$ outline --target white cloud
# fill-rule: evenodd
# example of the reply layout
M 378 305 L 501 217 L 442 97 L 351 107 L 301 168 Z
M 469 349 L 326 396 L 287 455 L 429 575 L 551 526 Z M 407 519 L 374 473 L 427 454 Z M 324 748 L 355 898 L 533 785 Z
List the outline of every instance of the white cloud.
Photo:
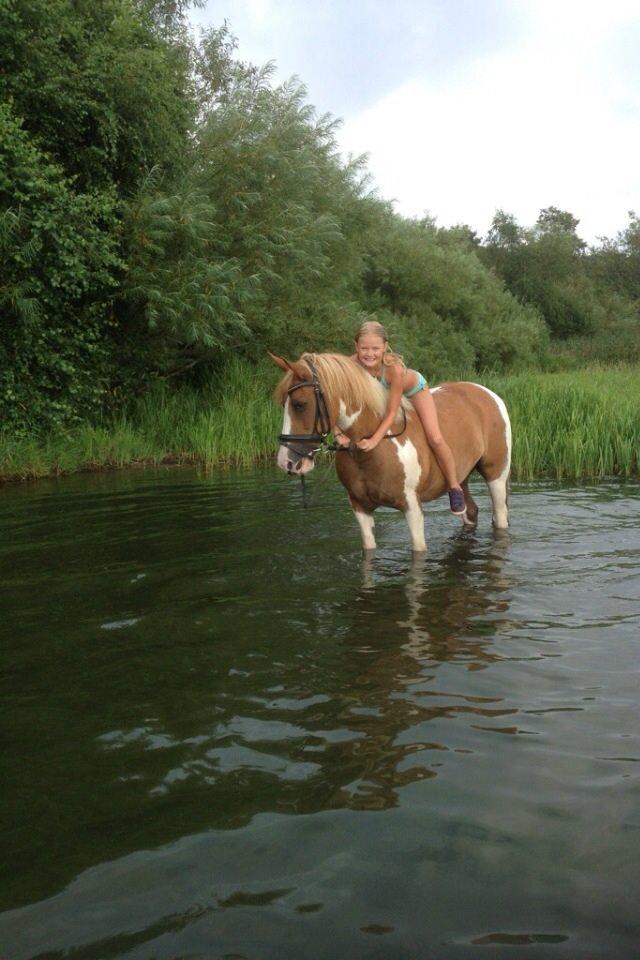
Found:
M 420 215 L 428 209 L 443 224 L 466 222 L 484 233 L 497 206 L 514 213 L 523 224 L 533 223 L 541 207 L 553 205 L 568 209 L 581 220 L 581 233 L 589 241 L 602 234 L 612 234 L 625 225 L 627 209 L 638 205 L 640 128 L 638 124 L 639 94 L 618 74 L 608 41 L 613 30 L 640 20 L 636 0 L 611 0 L 606 4 L 572 0 L 531 0 L 522 6 L 528 28 L 517 48 L 469 63 L 453 82 L 442 85 L 428 84 L 419 78 L 404 84 L 346 122 L 339 137 L 344 151 L 370 154 L 369 167 L 383 196 L 397 199 L 396 209 L 407 215 Z

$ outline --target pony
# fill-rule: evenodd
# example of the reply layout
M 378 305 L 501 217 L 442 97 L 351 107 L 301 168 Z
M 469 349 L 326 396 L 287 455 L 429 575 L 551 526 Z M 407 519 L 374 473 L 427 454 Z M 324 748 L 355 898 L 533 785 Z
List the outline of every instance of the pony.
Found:
M 413 552 L 426 551 L 422 502 L 432 501 L 446 492 L 446 482 L 426 439 L 421 422 L 408 401 L 402 400 L 394 426 L 372 452 L 360 451 L 355 442 L 372 434 L 386 410 L 387 393 L 379 382 L 351 358 L 332 353 L 305 353 L 294 363 L 269 353 L 272 360 L 285 374 L 276 388 L 276 397 L 285 409 L 276 464 L 290 475 L 303 477 L 314 468 L 314 458 L 335 425 L 352 440 L 348 448 L 338 448 L 335 459 L 337 474 L 346 491 L 360 529 L 364 551 L 376 549 L 373 512 L 380 505 L 402 510 L 408 523 Z M 460 381 L 443 383 L 430 389 L 437 408 L 441 431 L 452 449 L 459 481 L 465 494 L 466 510 L 462 517 L 463 526 L 471 530 L 477 525 L 478 509 L 468 488 L 468 478 L 475 469 L 485 480 L 491 497 L 494 529 L 501 530 L 508 528 L 508 484 L 511 456 L 511 425 L 505 402 L 489 389 L 478 384 Z

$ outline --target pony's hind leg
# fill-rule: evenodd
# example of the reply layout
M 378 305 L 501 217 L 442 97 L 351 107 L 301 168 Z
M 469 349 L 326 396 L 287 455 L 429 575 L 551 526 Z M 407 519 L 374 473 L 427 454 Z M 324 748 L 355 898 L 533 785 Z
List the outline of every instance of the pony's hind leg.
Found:
M 465 514 L 462 516 L 464 527 L 468 529 L 473 529 L 477 526 L 478 512 L 478 507 L 471 494 L 468 485 L 468 479 L 462 482 L 461 486 L 464 493 L 466 509 Z
M 353 511 L 360 528 L 362 540 L 362 547 L 364 551 L 375 550 L 377 546 L 374 533 L 375 527 L 374 517 L 372 512 L 365 511 L 360 503 L 350 496 L 349 499 Z
M 477 466 L 477 470 L 483 477 L 488 487 L 492 502 L 492 521 L 495 529 L 507 529 L 509 525 L 508 516 L 508 488 L 510 461 L 508 460 L 499 473 L 493 464 L 488 468 L 480 462 Z
M 482 388 L 492 397 L 504 425 L 504 432 L 498 431 L 476 467 L 487 483 L 492 501 L 493 525 L 495 529 L 502 530 L 507 529 L 509 525 L 508 514 L 508 486 L 511 462 L 512 437 L 510 419 L 504 401 L 486 388 Z
M 494 480 L 488 480 L 487 483 L 492 501 L 493 513 L 493 526 L 497 529 L 507 529 L 509 525 L 508 518 L 508 477 L 500 477 Z

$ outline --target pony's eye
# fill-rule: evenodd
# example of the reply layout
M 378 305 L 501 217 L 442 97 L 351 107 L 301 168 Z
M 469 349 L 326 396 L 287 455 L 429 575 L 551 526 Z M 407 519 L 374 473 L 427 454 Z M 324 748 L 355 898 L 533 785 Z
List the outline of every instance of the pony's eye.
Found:
M 306 402 L 298 400 L 293 402 L 293 407 L 296 412 L 303 412 L 306 406 Z

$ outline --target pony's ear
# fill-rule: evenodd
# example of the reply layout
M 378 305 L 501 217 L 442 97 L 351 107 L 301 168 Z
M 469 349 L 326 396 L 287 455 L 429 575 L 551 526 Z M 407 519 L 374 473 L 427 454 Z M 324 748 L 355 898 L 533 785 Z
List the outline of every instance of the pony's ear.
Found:
M 286 373 L 293 370 L 290 364 L 284 357 L 277 356 L 268 351 L 267 352 L 272 361 Z

